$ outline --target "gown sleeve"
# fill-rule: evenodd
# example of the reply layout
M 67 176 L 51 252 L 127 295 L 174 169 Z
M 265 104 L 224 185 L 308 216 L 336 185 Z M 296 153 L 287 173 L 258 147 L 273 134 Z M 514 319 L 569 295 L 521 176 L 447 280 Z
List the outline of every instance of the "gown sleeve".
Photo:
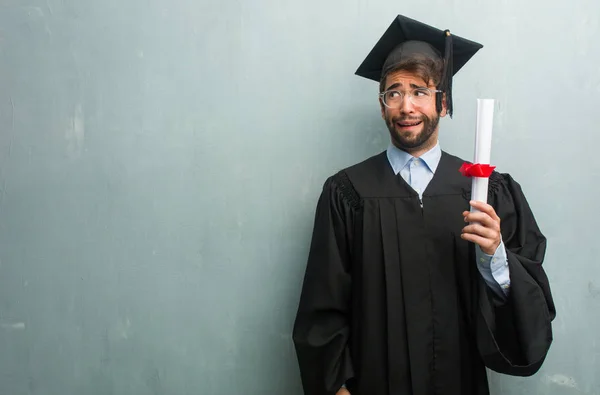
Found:
M 546 249 L 546 238 L 541 232 L 519 184 L 506 174 L 494 173 L 490 179 L 490 189 L 489 202 L 495 209 L 501 220 L 501 231 L 506 249 L 510 274 L 510 289 L 507 300 L 500 301 L 481 280 L 479 288 L 479 308 L 477 324 L 477 337 L 478 347 L 485 364 L 490 369 L 500 373 L 517 376 L 531 376 L 539 370 L 546 357 L 553 339 L 551 323 L 555 317 L 556 312 L 547 276 L 542 266 Z
M 338 176 L 327 180 L 317 204 L 310 250 L 302 287 L 299 305 L 293 328 L 293 339 L 296 351 L 304 393 L 308 395 L 333 395 L 354 375 L 348 345 L 350 326 L 349 322 L 351 302 L 350 298 L 351 284 L 350 266 L 352 233 L 353 205 L 345 196 Z

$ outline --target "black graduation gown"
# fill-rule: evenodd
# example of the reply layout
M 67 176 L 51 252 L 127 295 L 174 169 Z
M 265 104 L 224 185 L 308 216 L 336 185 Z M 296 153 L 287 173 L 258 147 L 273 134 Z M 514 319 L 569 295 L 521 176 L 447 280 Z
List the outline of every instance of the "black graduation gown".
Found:
M 528 376 L 538 371 L 546 356 L 552 341 L 551 322 L 556 314 L 547 277 L 542 267 L 546 243 L 519 185 L 508 175 L 495 172 L 491 177 L 488 200 L 501 219 L 502 236 L 507 251 L 511 282 L 509 297 L 503 302 L 488 288 L 476 267 L 474 245 L 459 238 L 464 224 L 462 212 L 469 209 L 471 181 L 458 172 L 463 160 L 443 152 L 438 169 L 423 195 L 423 209 L 416 192 L 399 176 L 395 176 L 384 152 L 328 178 L 319 198 L 309 256 L 293 334 L 305 395 L 334 395 L 345 382 L 352 395 L 489 395 L 485 366 L 495 371 L 511 375 Z

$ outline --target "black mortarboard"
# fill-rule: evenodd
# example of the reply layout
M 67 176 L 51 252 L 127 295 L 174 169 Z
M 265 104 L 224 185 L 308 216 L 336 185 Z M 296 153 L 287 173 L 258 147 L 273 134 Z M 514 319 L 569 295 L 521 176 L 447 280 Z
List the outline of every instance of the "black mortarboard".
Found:
M 478 43 L 453 35 L 447 30 L 443 31 L 407 17 L 398 15 L 357 70 L 355 74 L 379 82 L 387 72 L 402 61 L 415 54 L 419 54 L 435 59 L 444 59 L 443 75 L 438 88 L 446 93 L 446 98 L 448 113 L 452 116 L 452 78 L 470 59 L 483 46 Z M 438 95 L 438 110 L 441 110 L 441 95 Z

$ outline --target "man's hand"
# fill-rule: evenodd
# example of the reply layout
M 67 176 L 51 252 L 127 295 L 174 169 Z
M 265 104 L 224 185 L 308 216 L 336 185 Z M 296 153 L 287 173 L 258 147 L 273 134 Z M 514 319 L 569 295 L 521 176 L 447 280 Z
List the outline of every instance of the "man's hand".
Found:
M 337 393 L 336 395 L 351 395 L 349 391 L 345 388 L 341 388 Z
M 464 227 L 461 236 L 462 239 L 472 242 L 480 246 L 483 253 L 493 256 L 501 242 L 500 223 L 500 219 L 491 205 L 482 202 L 474 201 L 470 201 L 471 206 L 480 211 L 472 213 L 468 211 L 463 212 L 464 221 L 471 224 Z

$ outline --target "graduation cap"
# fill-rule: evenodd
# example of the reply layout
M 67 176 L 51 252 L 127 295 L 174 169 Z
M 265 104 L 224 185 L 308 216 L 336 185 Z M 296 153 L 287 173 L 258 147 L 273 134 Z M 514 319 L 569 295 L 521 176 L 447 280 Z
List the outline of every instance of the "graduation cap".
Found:
M 471 58 L 483 45 L 451 34 L 449 30 L 441 30 L 404 16 L 398 15 L 359 67 L 355 74 L 378 82 L 391 70 L 405 60 L 417 54 L 436 60 L 444 60 L 444 66 L 441 80 L 437 88 L 445 92 L 448 112 L 452 117 L 452 78 Z M 442 95 L 437 95 L 437 109 L 441 111 Z

